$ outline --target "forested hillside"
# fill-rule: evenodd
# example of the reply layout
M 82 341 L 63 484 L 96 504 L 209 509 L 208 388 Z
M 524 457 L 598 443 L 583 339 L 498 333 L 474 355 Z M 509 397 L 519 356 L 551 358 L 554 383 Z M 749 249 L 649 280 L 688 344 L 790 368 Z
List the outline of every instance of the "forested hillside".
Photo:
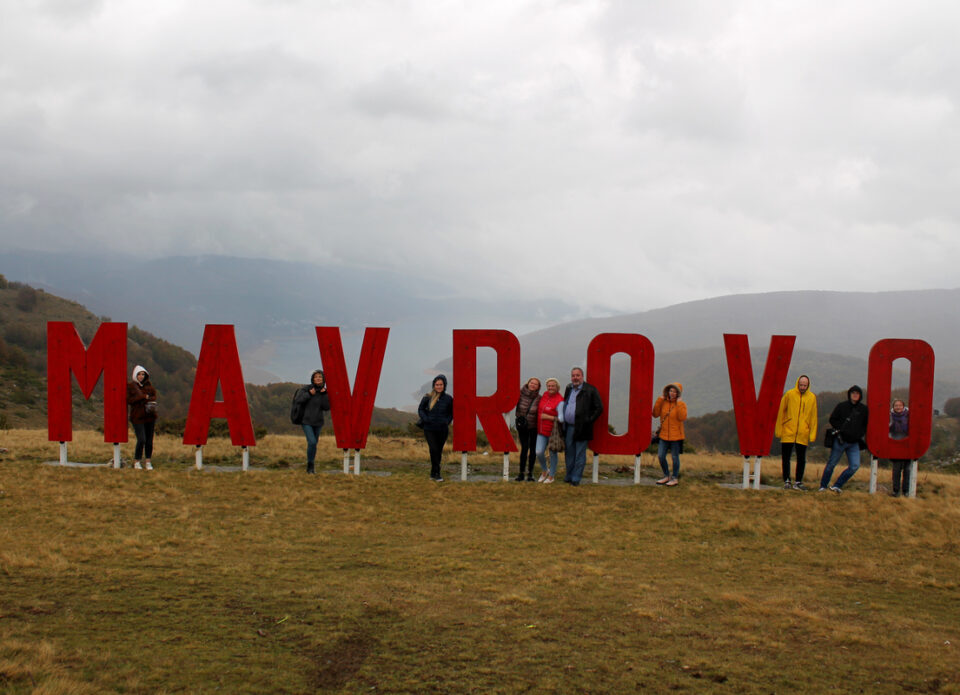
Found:
M 0 274 L 0 428 L 46 428 L 46 325 L 48 321 L 71 321 L 85 344 L 89 344 L 100 324 L 111 319 L 96 316 L 81 305 L 20 283 L 9 282 Z M 162 428 L 177 431 L 187 416 L 197 358 L 187 351 L 131 324 L 128 328 L 128 366 L 142 365 L 150 372 L 160 395 Z M 298 432 L 299 428 L 289 423 L 289 406 L 296 384 L 278 383 L 264 386 L 246 385 L 248 399 L 255 428 L 262 432 Z M 102 427 L 102 383 L 98 383 L 92 398 L 88 402 L 75 384 L 73 416 L 75 429 Z M 415 416 L 397 410 L 375 408 L 372 426 L 405 428 Z M 218 433 L 226 430 L 214 422 L 213 432 Z

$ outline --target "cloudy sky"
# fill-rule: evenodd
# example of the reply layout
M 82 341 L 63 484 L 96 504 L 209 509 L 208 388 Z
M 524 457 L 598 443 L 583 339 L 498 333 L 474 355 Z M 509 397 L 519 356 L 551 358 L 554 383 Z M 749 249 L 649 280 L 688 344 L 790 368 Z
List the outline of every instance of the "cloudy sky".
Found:
M 901 289 L 957 286 L 960 255 L 958 105 L 960 94 L 960 6 L 953 2 L 605 2 L 566 0 L 458 2 L 240 0 L 138 3 L 89 0 L 3 1 L 0 36 L 0 242 L 5 248 L 108 249 L 148 256 L 202 253 L 303 260 L 397 270 L 450 282 L 466 294 L 510 298 L 563 294 L 575 273 L 578 302 L 630 312 L 726 293 L 795 289 Z

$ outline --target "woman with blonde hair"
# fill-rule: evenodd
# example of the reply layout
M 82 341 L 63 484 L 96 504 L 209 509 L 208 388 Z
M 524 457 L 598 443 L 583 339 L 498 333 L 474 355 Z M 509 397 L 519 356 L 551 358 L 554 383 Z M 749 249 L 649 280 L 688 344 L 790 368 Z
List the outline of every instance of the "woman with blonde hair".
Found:
M 563 396 L 560 392 L 560 382 L 555 378 L 548 378 L 545 383 L 547 392 L 540 396 L 536 412 L 537 430 L 536 449 L 536 455 L 541 467 L 541 473 L 538 482 L 543 483 L 553 483 L 555 477 L 558 461 L 558 452 L 563 449 L 563 437 L 560 432 L 559 424 L 562 419 Z M 549 449 L 550 456 L 550 465 L 548 470 L 546 462 L 546 453 Z
M 446 393 L 447 379 L 445 375 L 440 374 L 433 380 L 431 392 L 425 395 L 420 401 L 418 412 L 430 453 L 431 465 L 430 478 L 436 482 L 442 482 L 441 469 L 441 461 L 442 453 L 449 431 L 449 426 L 453 418 L 453 398 Z

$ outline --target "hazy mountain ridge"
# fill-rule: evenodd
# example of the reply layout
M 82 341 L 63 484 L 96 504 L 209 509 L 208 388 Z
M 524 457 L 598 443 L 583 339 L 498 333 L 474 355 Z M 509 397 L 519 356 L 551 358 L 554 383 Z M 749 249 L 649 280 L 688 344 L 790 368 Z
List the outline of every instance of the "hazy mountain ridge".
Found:
M 760 381 L 771 334 L 797 335 L 787 386 L 802 373 L 810 374 L 814 390 L 844 391 L 854 382 L 866 387 L 868 350 L 880 339 L 892 337 L 925 339 L 936 353 L 935 403 L 960 393 L 960 357 L 955 347 L 960 345 L 960 289 L 870 293 L 807 291 L 728 296 L 692 302 L 639 313 L 573 321 L 520 336 L 523 376 L 555 376 L 565 383 L 572 365 L 584 365 L 588 344 L 597 334 L 608 332 L 641 333 L 652 341 L 655 351 L 655 383 L 658 388 L 670 381 L 683 381 L 688 408 L 693 416 L 732 408 L 723 339 L 723 333 L 745 333 L 750 337 L 756 386 Z M 616 386 L 627 381 L 627 358 L 613 359 L 612 423 L 623 426 L 626 415 L 626 396 Z M 492 355 L 482 354 L 478 357 L 478 384 L 481 393 L 490 392 L 494 387 Z M 906 386 L 907 378 L 904 370 L 895 370 L 894 386 Z M 435 369 L 449 372 L 453 360 L 440 361 Z

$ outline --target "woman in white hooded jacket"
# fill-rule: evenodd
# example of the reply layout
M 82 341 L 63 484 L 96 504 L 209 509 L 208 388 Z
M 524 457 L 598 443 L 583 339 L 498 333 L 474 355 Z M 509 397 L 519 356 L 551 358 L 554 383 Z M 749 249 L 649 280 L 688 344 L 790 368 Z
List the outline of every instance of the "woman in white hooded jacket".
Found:
M 127 402 L 129 406 L 129 419 L 133 426 L 137 439 L 136 443 L 134 469 L 142 469 L 140 462 L 142 455 L 145 459 L 144 466 L 147 470 L 152 470 L 152 453 L 155 423 L 157 419 L 156 407 L 157 393 L 150 381 L 149 374 L 144 367 L 138 365 L 133 369 L 132 376 L 133 380 L 127 385 Z

